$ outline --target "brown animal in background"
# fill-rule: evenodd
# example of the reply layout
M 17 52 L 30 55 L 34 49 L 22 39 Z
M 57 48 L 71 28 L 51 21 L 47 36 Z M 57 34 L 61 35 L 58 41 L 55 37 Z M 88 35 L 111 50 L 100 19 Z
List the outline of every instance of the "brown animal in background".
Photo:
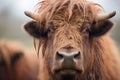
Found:
M 24 47 L 20 44 L 16 42 L 10 42 L 4 41 L 0 41 L 0 80 L 37 80 L 38 72 L 38 60 L 36 55 L 32 52 L 30 50 L 24 49 Z
M 39 56 L 39 61 L 40 65 L 39 76 L 40 80 L 120 80 L 120 64 L 118 54 L 114 43 L 111 39 L 108 33 L 113 26 L 113 24 L 109 19 L 113 17 L 116 13 L 115 11 L 114 11 L 110 13 L 105 13 L 103 9 L 99 4 L 91 2 L 92 1 L 86 0 L 43 0 L 43 2 L 37 4 L 41 6 L 38 9 L 38 13 L 34 13 L 26 11 L 25 14 L 35 20 L 35 21 L 28 22 L 28 23 L 24 25 L 25 30 L 32 36 L 37 40 L 39 40 L 39 47 L 40 51 Z

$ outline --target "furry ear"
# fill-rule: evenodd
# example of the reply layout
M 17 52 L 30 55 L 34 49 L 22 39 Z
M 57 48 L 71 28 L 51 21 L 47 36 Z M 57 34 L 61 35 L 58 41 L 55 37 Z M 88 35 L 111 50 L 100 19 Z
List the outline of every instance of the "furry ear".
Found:
M 44 29 L 44 25 L 42 25 L 40 26 L 38 22 L 34 21 L 29 21 L 31 22 L 26 23 L 24 26 L 25 31 L 29 33 L 28 34 L 32 36 L 32 37 L 39 38 L 43 38 L 47 37 L 47 33 L 48 31 Z
M 24 56 L 23 53 L 24 52 L 18 52 L 20 51 L 16 52 L 15 51 L 14 55 L 11 56 L 11 63 L 14 64 L 20 59 Z
M 106 20 L 106 21 L 95 23 L 92 25 L 91 30 L 91 34 L 90 32 L 91 36 L 97 37 L 101 36 L 105 34 L 113 27 L 113 23 L 109 20 Z

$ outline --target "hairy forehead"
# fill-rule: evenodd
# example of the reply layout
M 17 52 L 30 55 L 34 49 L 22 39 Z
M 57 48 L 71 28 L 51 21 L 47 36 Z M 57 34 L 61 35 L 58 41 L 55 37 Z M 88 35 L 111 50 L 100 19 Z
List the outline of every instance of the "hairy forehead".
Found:
M 83 15 L 80 15 L 76 13 L 71 15 L 72 15 L 69 21 L 66 19 L 67 18 L 62 15 L 62 14 L 56 14 L 56 15 L 54 15 L 52 20 L 50 20 L 50 23 L 52 23 L 51 29 L 52 27 L 56 29 L 58 28 L 61 28 L 61 30 L 67 30 L 67 29 L 81 29 L 83 26 L 84 23 L 91 24 L 92 23 L 92 21 L 91 22 L 89 18 L 90 18 L 90 16 L 85 16 L 84 18 Z M 69 16 L 66 14 L 66 16 Z M 68 17 L 67 17 L 68 18 Z M 51 25 L 51 24 L 50 24 Z M 62 28 L 63 28 L 63 29 Z
M 79 25 L 79 26 L 84 22 L 91 22 L 90 19 L 91 18 L 90 14 L 88 15 L 81 14 L 83 13 L 78 11 L 79 10 L 73 10 L 73 12 L 71 16 L 69 18 L 69 14 L 70 13 L 66 12 L 66 10 L 62 11 L 61 11 L 55 14 L 52 18 L 53 19 L 49 21 L 52 21 L 54 24 L 59 25 L 57 24 L 62 25 L 68 25 L 66 24 L 73 25 Z
M 51 21 L 49 20 L 54 20 L 65 21 L 71 23 L 78 23 L 78 22 L 80 23 L 85 20 L 92 21 L 93 21 L 96 14 L 98 13 L 95 13 L 99 11 L 97 10 L 101 10 L 101 7 L 97 4 L 90 2 L 89 2 L 86 0 L 62 0 L 64 1 L 60 0 L 59 1 L 55 0 L 51 1 L 51 0 L 50 1 L 46 0 L 44 0 L 39 9 L 38 8 L 38 12 L 41 17 L 40 23 L 41 22 L 44 20 L 47 22 Z M 95 7 L 96 5 L 100 7 L 99 8 Z

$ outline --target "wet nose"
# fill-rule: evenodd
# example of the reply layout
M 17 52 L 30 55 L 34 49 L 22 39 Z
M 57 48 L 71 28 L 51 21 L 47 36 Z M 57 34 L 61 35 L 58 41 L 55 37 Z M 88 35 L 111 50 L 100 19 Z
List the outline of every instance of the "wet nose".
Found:
M 74 61 L 80 58 L 80 52 L 73 52 L 69 53 L 63 52 L 57 52 L 56 57 L 56 59 L 63 60 L 70 59 Z
M 81 56 L 80 51 L 77 49 L 59 49 L 61 50 L 57 51 L 56 56 L 56 60 L 62 64 L 65 65 L 70 66 L 75 65 L 80 58 Z

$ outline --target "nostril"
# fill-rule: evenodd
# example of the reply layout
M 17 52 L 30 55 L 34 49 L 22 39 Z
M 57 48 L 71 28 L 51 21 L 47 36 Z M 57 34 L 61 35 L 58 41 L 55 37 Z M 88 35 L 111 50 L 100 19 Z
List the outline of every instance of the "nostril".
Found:
M 80 52 L 79 52 L 74 55 L 74 59 L 79 59 L 80 57 Z
M 58 52 L 57 51 L 56 58 L 56 59 L 60 59 L 58 60 L 63 59 L 64 56 Z

